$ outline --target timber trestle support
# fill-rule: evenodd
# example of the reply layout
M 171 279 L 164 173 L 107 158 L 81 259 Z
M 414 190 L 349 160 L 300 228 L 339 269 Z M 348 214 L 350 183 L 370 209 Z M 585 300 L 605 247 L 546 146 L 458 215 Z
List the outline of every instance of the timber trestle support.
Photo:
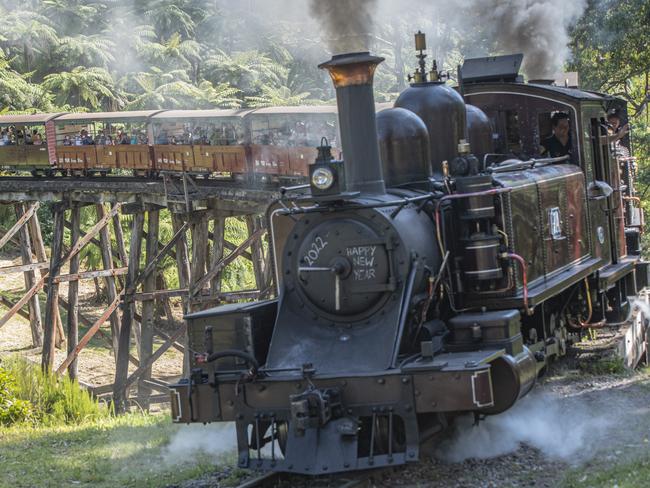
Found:
M 84 351 L 91 345 L 94 353 L 105 355 L 106 369 L 114 371 L 113 382 L 89 386 L 95 395 L 111 395 L 116 411 L 124 413 L 133 403 L 146 410 L 155 401 L 167 401 L 167 385 L 188 370 L 189 359 L 184 314 L 228 302 L 257 299 L 274 293 L 262 213 L 266 204 L 276 196 L 273 191 L 253 190 L 248 201 L 246 190 L 195 184 L 187 176 L 180 186 L 194 190 L 174 198 L 168 195 L 170 184 L 166 179 L 157 191 L 120 188 L 91 181 L 85 192 L 83 179 L 74 188 L 56 192 L 52 188 L 34 189 L 25 178 L 23 192 L 17 179 L 0 178 L 0 205 L 13 205 L 16 221 L 9 229 L 0 228 L 0 249 L 20 257 L 20 263 L 0 267 L 0 275 L 24 273 L 25 290 L 18 295 L 15 290 L 0 290 L 0 328 L 11 328 L 19 316 L 29 321 L 32 348 L 42 348 L 41 363 L 43 369 L 76 379 L 84 368 Z M 244 268 L 252 269 L 254 286 L 232 292 L 232 282 L 224 289 L 223 274 L 238 276 Z M 49 214 L 53 219 L 48 256 L 39 218 Z M 96 303 L 89 308 L 94 289 Z M 163 356 L 165 362 L 152 369 Z M 2 192 L 7 184 L 12 190 Z

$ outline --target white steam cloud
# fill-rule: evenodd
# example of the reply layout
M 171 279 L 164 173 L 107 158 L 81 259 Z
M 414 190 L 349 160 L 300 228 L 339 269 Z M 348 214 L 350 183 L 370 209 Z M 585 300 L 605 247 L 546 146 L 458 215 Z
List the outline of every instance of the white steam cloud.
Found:
M 198 454 L 204 454 L 216 460 L 230 456 L 235 455 L 237 446 L 236 437 L 235 423 L 213 423 L 208 425 L 198 424 L 182 425 L 172 438 L 169 444 L 163 451 L 163 461 L 169 465 L 192 462 Z
M 475 427 L 470 417 L 458 418 L 455 435 L 442 443 L 436 452 L 436 456 L 447 462 L 461 462 L 469 458 L 485 459 L 499 456 L 516 451 L 522 443 L 536 448 L 549 458 L 571 463 L 585 461 L 597 454 L 596 445 L 608 435 L 608 431 L 614 426 L 614 421 L 606 408 L 588 403 L 585 399 L 575 398 L 566 398 L 562 399 L 541 393 L 533 393 L 520 401 L 510 410 L 500 415 L 489 417 Z

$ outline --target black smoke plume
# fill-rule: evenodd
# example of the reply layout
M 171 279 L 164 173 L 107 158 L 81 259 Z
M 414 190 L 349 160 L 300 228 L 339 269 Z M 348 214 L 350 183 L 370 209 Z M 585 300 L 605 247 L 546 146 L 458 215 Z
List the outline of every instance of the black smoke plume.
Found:
M 377 8 L 377 0 L 310 0 L 310 11 L 312 15 L 324 28 L 328 45 L 333 54 L 348 52 L 365 51 L 369 49 L 369 41 L 373 28 L 373 21 Z

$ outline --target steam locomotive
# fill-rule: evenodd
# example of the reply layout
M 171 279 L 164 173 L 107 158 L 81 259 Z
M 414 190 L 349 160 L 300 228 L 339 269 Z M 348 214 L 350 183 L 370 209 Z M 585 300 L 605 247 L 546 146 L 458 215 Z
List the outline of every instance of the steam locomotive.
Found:
M 639 257 L 643 216 L 634 192 L 634 161 L 615 159 L 605 122 L 607 110 L 623 102 L 605 95 L 541 83 L 523 83 L 518 75 L 521 56 L 467 60 L 461 72 L 459 91 L 447 86 L 436 69 L 426 72 L 423 35 L 416 38 L 421 60 L 412 84 L 398 98 L 393 108 L 375 114 L 373 98 L 373 73 L 382 59 L 366 53 L 339 54 L 319 67 L 328 70 L 336 88 L 343 161 L 334 160 L 324 140 L 310 171 L 310 193 L 288 192 L 267 211 L 278 297 L 272 300 L 223 306 L 187 315 L 190 350 L 199 351 L 192 359 L 191 375 L 171 388 L 172 417 L 176 423 L 235 421 L 240 466 L 316 475 L 417 462 L 421 444 L 441 432 L 458 413 L 473 413 L 477 419 L 505 411 L 529 392 L 550 360 L 564 354 L 572 334 L 625 318 L 632 297 L 648 283 L 648 264 Z M 553 112 L 568 112 L 571 126 L 570 152 L 562 157 L 535 158 Z M 647 323 L 641 322 L 630 361 L 638 361 Z

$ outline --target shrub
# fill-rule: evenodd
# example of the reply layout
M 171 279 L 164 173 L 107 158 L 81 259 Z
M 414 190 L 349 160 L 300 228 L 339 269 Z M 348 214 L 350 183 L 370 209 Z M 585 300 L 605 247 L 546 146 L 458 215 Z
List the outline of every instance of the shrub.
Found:
M 15 380 L 15 389 L 17 397 L 33 405 L 33 414 L 34 420 L 47 424 L 68 423 L 78 423 L 85 420 L 101 418 L 108 415 L 108 409 L 100 405 L 96 399 L 87 391 L 81 388 L 77 381 L 73 381 L 66 377 L 59 377 L 53 373 L 43 373 L 39 367 L 20 357 L 13 357 L 5 361 L 7 370 L 11 372 Z
M 31 418 L 32 412 L 32 405 L 27 401 L 18 398 L 17 393 L 16 381 L 14 375 L 4 367 L 0 366 L 0 425 L 8 426 Z

